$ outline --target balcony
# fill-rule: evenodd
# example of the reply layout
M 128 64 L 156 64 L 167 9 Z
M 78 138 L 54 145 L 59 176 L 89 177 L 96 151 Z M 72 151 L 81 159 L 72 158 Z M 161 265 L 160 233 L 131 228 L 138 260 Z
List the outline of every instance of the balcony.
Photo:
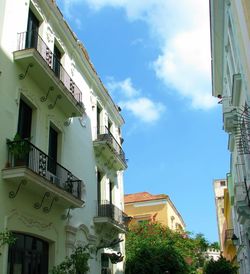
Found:
M 229 102 L 232 99 L 228 98 L 224 98 L 226 99 L 223 99 L 223 116 L 224 130 L 228 133 L 235 133 L 235 129 L 237 128 L 238 122 L 238 117 L 237 108 L 232 106 Z
M 242 224 L 244 224 L 250 217 L 250 210 L 249 193 L 249 189 L 247 186 L 246 181 L 243 182 L 235 184 L 235 201 L 236 209 L 238 217 L 238 221 Z
M 100 230 L 101 231 L 113 231 L 117 233 L 125 233 L 127 230 L 127 222 L 129 218 L 124 212 L 114 205 L 108 201 L 104 200 L 97 202 L 97 215 L 94 219 L 94 223 Z
M 51 109 L 58 105 L 67 117 L 82 116 L 84 109 L 82 102 L 82 94 L 80 90 L 63 67 L 60 62 L 43 40 L 36 32 L 32 31 L 33 32 L 24 32 L 18 34 L 18 49 L 13 53 L 15 62 L 20 65 L 24 72 L 18 76 L 21 81 L 28 75 L 33 79 L 44 92 L 40 99 L 40 101 L 46 103 L 48 98 L 52 103 L 48 104 L 48 108 Z
M 105 160 L 107 164 L 110 169 L 119 170 L 123 170 L 127 168 L 127 163 L 125 158 L 125 154 L 122 149 L 120 145 L 107 127 L 102 127 L 100 131 L 97 135 L 97 139 L 94 141 L 94 145 L 95 153 L 97 157 L 101 157 Z
M 83 182 L 75 176 L 68 170 L 64 167 L 56 162 L 42 151 L 27 140 L 21 140 L 19 141 L 7 141 L 8 151 L 8 159 L 6 167 L 2 171 L 2 178 L 11 183 L 11 188 L 15 190 L 9 193 L 9 198 L 15 198 L 19 191 L 24 191 L 25 188 L 30 192 L 34 192 L 38 195 L 43 196 L 42 202 L 46 198 L 51 199 L 65 208 L 74 208 L 81 207 L 84 203 L 81 199 Z

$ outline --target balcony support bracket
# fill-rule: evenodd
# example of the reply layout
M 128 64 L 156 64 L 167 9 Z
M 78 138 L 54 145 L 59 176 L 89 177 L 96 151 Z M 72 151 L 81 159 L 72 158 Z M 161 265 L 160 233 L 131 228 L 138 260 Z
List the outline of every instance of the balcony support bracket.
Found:
M 45 102 L 48 98 L 50 91 L 53 91 L 54 89 L 53 85 L 52 87 L 51 85 L 48 90 L 46 95 L 41 97 L 40 100 L 41 102 Z
M 61 217 L 62 220 L 69 220 L 72 216 L 71 214 L 70 216 L 70 211 L 74 208 L 70 207 L 68 210 L 67 214 L 62 214 Z
M 20 80 L 24 80 L 29 70 L 29 68 L 32 68 L 33 66 L 33 64 L 31 63 L 29 63 L 24 74 L 23 73 L 19 74 L 19 78 Z
M 56 97 L 56 98 L 53 104 L 49 104 L 48 108 L 51 109 L 53 109 L 55 106 L 57 102 L 57 100 L 61 99 L 62 97 L 59 93 Z
M 27 181 L 25 180 L 21 180 L 15 192 L 14 191 L 10 191 L 9 194 L 9 198 L 13 199 L 14 198 L 16 197 L 22 185 L 23 185 L 23 186 L 27 184 Z
M 34 206 L 35 209 L 40 209 L 42 206 L 45 199 L 45 198 L 49 198 L 50 194 L 49 192 L 45 192 L 40 203 L 38 202 L 35 203 Z
M 44 207 L 43 210 L 45 213 L 49 213 L 51 210 L 54 203 L 55 202 L 59 201 L 58 200 L 58 197 L 54 196 L 51 202 L 49 207 Z

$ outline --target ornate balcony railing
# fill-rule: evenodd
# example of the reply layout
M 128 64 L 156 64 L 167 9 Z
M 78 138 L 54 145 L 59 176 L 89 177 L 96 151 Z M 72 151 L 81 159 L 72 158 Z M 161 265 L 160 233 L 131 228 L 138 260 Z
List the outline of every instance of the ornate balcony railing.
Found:
M 124 151 L 123 151 L 121 146 L 117 141 L 109 129 L 105 126 L 104 127 L 100 127 L 98 130 L 97 139 L 99 141 L 106 141 L 114 150 L 117 156 L 126 164 L 126 160 Z
M 47 64 L 49 68 L 53 71 L 56 77 L 60 80 L 77 102 L 77 103 L 81 104 L 82 98 L 82 94 L 80 90 L 66 71 L 55 54 L 54 54 L 39 35 L 38 33 L 33 30 L 33 31 L 18 33 L 18 50 L 20 51 L 22 50 L 34 48 L 41 56 Z
M 7 168 L 25 167 L 31 170 L 38 175 L 42 177 L 48 181 L 55 186 L 69 193 L 81 201 L 81 191 L 82 181 L 71 173 L 71 172 L 61 165 L 55 161 L 49 156 L 42 151 L 27 140 L 13 141 L 7 141 L 8 151 L 8 164 Z
M 237 109 L 237 121 L 234 134 L 235 134 L 236 138 L 237 147 L 239 155 L 250 154 L 250 109 L 248 105 L 246 104 L 244 107 Z
M 106 200 L 102 200 L 97 202 L 97 217 L 107 217 L 114 221 L 118 224 L 126 229 L 127 228 L 127 224 L 126 226 L 128 216 L 120 209 L 113 204 Z

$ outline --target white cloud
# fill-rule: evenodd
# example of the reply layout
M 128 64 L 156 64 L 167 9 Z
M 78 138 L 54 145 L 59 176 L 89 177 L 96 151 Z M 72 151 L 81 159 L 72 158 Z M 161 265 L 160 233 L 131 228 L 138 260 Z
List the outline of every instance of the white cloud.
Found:
M 152 101 L 152 100 L 144 96 L 141 96 L 141 91 L 135 87 L 132 82 L 131 78 L 127 78 L 122 81 L 115 81 L 113 77 L 108 78 L 108 83 L 106 83 L 107 89 L 113 93 L 116 93 L 120 99 L 119 106 L 123 109 L 129 112 L 134 116 L 143 122 L 147 123 L 151 123 L 155 122 L 161 118 L 161 114 L 165 111 L 165 106 L 161 103 Z
M 121 101 L 119 104 L 122 108 L 130 112 L 136 117 L 142 121 L 148 123 L 156 122 L 156 121 L 160 119 L 161 114 L 165 111 L 165 107 L 163 104 L 159 103 L 155 103 L 149 99 L 144 97 L 138 97 L 140 98 L 133 99 L 126 101 Z
M 217 105 L 217 100 L 211 96 L 210 83 L 211 82 L 210 75 L 210 64 L 208 60 L 210 60 L 209 51 L 209 41 L 207 36 L 198 29 L 189 32 L 179 33 L 174 37 L 166 47 L 162 49 L 162 53 L 154 63 L 154 68 L 158 77 L 163 80 L 166 85 L 169 85 L 177 91 L 182 97 L 191 98 L 192 106 L 199 109 L 208 109 L 216 105 Z M 201 47 L 199 41 L 200 39 L 207 42 Z
M 202 0 L 183 0 L 179 1 L 173 0 L 110 0 L 61 0 L 68 9 L 73 3 L 87 3 L 93 10 L 97 11 L 105 7 L 122 8 L 126 13 L 128 20 L 132 21 L 139 20 L 143 20 L 148 26 L 153 38 L 158 40 L 159 46 L 159 56 L 152 63 L 157 77 L 165 83 L 167 88 L 170 86 L 182 97 L 188 99 L 193 107 L 203 109 L 209 109 L 216 105 L 216 100 L 212 98 L 211 92 L 210 75 L 210 57 L 209 16 L 208 1 Z
M 118 92 L 126 97 L 133 97 L 137 95 L 139 95 L 140 91 L 138 90 L 133 86 L 131 78 L 126 78 L 125 80 L 121 81 L 114 81 L 114 79 L 112 78 L 110 78 L 109 81 L 106 86 L 107 86 L 108 90 L 112 92 Z

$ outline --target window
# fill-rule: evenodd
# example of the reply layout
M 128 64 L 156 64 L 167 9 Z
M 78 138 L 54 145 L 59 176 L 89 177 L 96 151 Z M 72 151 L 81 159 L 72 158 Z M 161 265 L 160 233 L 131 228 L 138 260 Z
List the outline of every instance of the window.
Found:
M 102 189 L 101 184 L 103 178 L 103 174 L 99 171 L 97 171 L 97 197 L 99 205 L 102 199 L 101 190 Z
M 111 134 L 112 127 L 112 123 L 109 119 L 108 122 L 108 129 Z
M 102 110 L 98 104 L 97 107 L 97 134 L 98 136 L 101 132 L 101 114 Z
M 60 51 L 57 47 L 58 46 L 54 45 L 54 49 L 53 62 L 53 70 L 55 74 L 59 79 L 60 77 L 60 71 L 61 61 L 62 55 Z
M 226 182 L 224 181 L 220 181 L 220 186 L 225 186 L 226 184 Z
M 109 194 L 110 204 L 113 204 L 113 197 L 114 183 L 110 181 L 109 186 Z
M 9 247 L 8 262 L 8 269 L 7 273 L 10 274 L 48 274 L 48 259 L 49 247 L 48 243 L 38 238 L 29 235 L 14 233 L 14 236 L 16 239 L 15 243 Z
M 26 42 L 26 48 L 37 48 L 38 34 L 39 22 L 35 15 L 34 14 L 31 10 L 29 10 L 28 21 L 27 27 Z
M 19 112 L 18 123 L 18 127 L 17 132 L 22 139 L 31 137 L 31 131 L 32 113 L 32 108 L 25 103 L 22 99 L 20 99 Z
M 56 174 L 57 158 L 58 140 L 58 134 L 56 130 L 51 127 L 50 126 L 49 137 L 49 149 L 48 153 L 49 157 L 48 165 L 48 169 L 51 173 Z
M 101 255 L 101 274 L 111 274 L 111 270 L 109 268 L 109 258 L 107 254 L 103 253 Z

